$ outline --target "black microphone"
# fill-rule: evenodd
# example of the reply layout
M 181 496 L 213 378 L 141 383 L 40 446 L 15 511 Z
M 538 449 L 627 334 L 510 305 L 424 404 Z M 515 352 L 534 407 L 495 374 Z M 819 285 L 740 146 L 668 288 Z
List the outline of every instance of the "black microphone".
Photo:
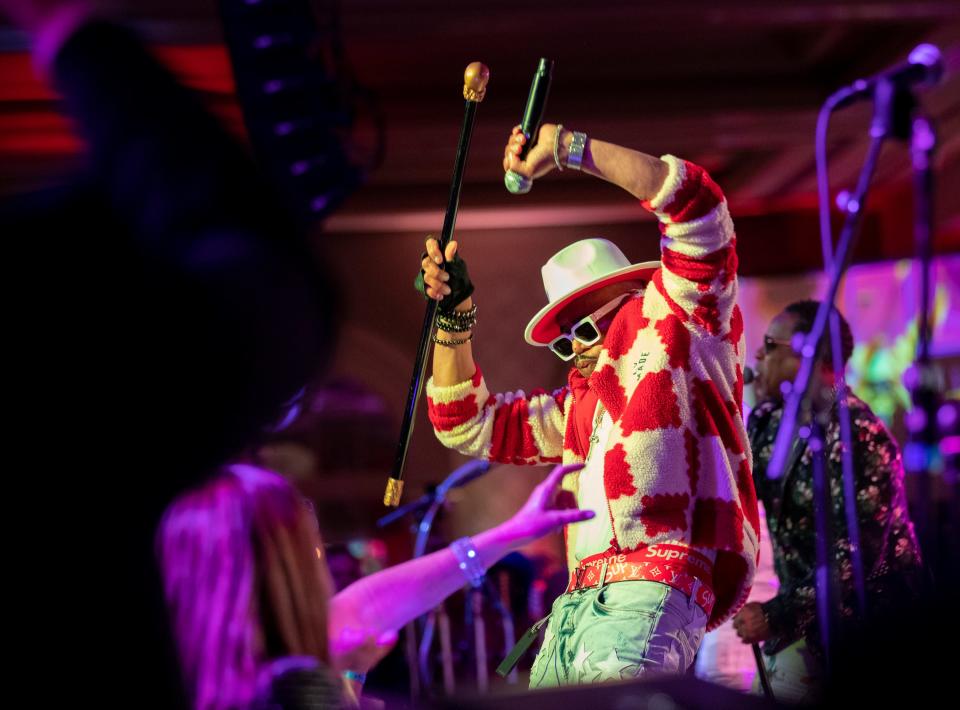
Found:
M 835 108 L 843 107 L 861 99 L 868 99 L 872 97 L 878 85 L 885 83 L 901 86 L 917 85 L 922 86 L 932 86 L 939 82 L 944 71 L 943 60 L 940 49 L 934 45 L 925 43 L 917 46 L 910 53 L 906 61 L 899 63 L 865 79 L 859 79 L 851 84 L 838 90 L 829 99 Z
M 553 74 L 554 61 L 541 57 L 531 85 L 521 124 L 521 130 L 527 140 L 521 148 L 519 159 L 523 160 L 534 143 L 542 122 Z M 514 194 L 523 194 L 530 191 L 532 184 L 532 180 L 509 169 L 505 175 L 504 181 L 508 191 Z
M 745 366 L 743 372 L 743 384 L 748 385 L 752 384 L 756 380 L 756 375 L 753 369 L 748 366 Z

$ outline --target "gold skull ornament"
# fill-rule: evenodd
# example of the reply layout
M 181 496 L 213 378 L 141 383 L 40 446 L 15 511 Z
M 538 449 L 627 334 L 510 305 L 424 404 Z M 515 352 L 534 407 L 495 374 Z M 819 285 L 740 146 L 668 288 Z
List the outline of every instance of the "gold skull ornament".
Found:
M 488 67 L 480 62 L 472 62 L 466 68 L 464 75 L 464 84 L 463 95 L 466 100 L 478 103 L 482 101 L 485 95 L 486 86 L 489 80 L 490 73 Z

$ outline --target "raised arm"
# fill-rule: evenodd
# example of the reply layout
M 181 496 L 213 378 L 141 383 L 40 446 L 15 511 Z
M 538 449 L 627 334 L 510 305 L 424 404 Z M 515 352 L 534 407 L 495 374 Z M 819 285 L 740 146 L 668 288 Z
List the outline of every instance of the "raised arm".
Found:
M 640 200 L 648 201 L 658 194 L 668 174 L 669 166 L 660 158 L 618 145 L 591 138 L 587 140 L 583 150 L 581 170 L 618 186 Z M 553 124 L 544 124 L 541 128 L 537 142 L 522 162 L 517 156 L 526 140 L 518 126 L 514 128 L 504 153 L 503 168 L 536 179 L 558 169 L 553 149 L 558 127 Z M 562 165 L 567 165 L 574 132 L 565 129 L 561 131 L 557 148 L 557 157 Z
M 726 334 L 738 341 L 743 329 L 735 309 L 737 264 L 733 226 L 722 191 L 701 167 L 669 155 L 659 158 L 625 147 L 588 137 L 583 147 L 581 170 L 618 186 L 639 200 L 661 223 L 662 270 L 654 276 L 654 286 L 674 313 L 694 332 L 712 336 Z M 554 157 L 554 142 L 557 138 L 557 125 L 543 124 L 538 141 L 522 162 L 517 158 L 526 137 L 515 128 L 504 152 L 503 167 L 534 179 L 558 169 L 557 161 L 567 166 L 574 133 L 564 128 L 560 133 Z

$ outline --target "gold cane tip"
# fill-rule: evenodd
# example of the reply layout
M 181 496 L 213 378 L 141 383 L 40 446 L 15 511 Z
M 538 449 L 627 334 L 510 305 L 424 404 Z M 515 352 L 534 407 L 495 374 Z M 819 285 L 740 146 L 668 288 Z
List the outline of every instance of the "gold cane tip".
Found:
M 490 74 L 488 67 L 480 62 L 472 62 L 466 68 L 464 75 L 464 84 L 463 95 L 466 100 L 478 103 L 482 101 L 485 95 L 486 86 L 489 80 Z
M 402 494 L 404 481 L 402 480 L 390 477 L 388 481 L 384 495 L 383 502 L 386 507 L 398 507 Z

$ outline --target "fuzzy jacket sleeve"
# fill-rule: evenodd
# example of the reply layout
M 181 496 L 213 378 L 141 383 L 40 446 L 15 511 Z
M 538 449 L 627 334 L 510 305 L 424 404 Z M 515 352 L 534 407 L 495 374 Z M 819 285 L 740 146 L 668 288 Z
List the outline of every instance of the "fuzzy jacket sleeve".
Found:
M 675 315 L 695 329 L 712 336 L 719 335 L 733 319 L 740 323 L 739 310 L 735 316 L 737 257 L 733 223 L 723 193 L 702 167 L 666 154 L 662 159 L 670 166 L 668 176 L 658 194 L 644 205 L 660 220 L 662 269 L 654 276 L 653 285 Z M 742 331 L 741 325 L 733 327 L 739 330 L 733 337 L 738 337 Z
M 570 390 L 565 387 L 550 393 L 538 389 L 527 396 L 522 390 L 503 394 L 490 394 L 479 368 L 471 379 L 451 386 L 438 387 L 431 377 L 427 384 L 428 413 L 438 439 L 446 446 L 466 455 L 502 463 L 529 465 L 558 463 L 562 460 L 564 436 L 564 413 Z

